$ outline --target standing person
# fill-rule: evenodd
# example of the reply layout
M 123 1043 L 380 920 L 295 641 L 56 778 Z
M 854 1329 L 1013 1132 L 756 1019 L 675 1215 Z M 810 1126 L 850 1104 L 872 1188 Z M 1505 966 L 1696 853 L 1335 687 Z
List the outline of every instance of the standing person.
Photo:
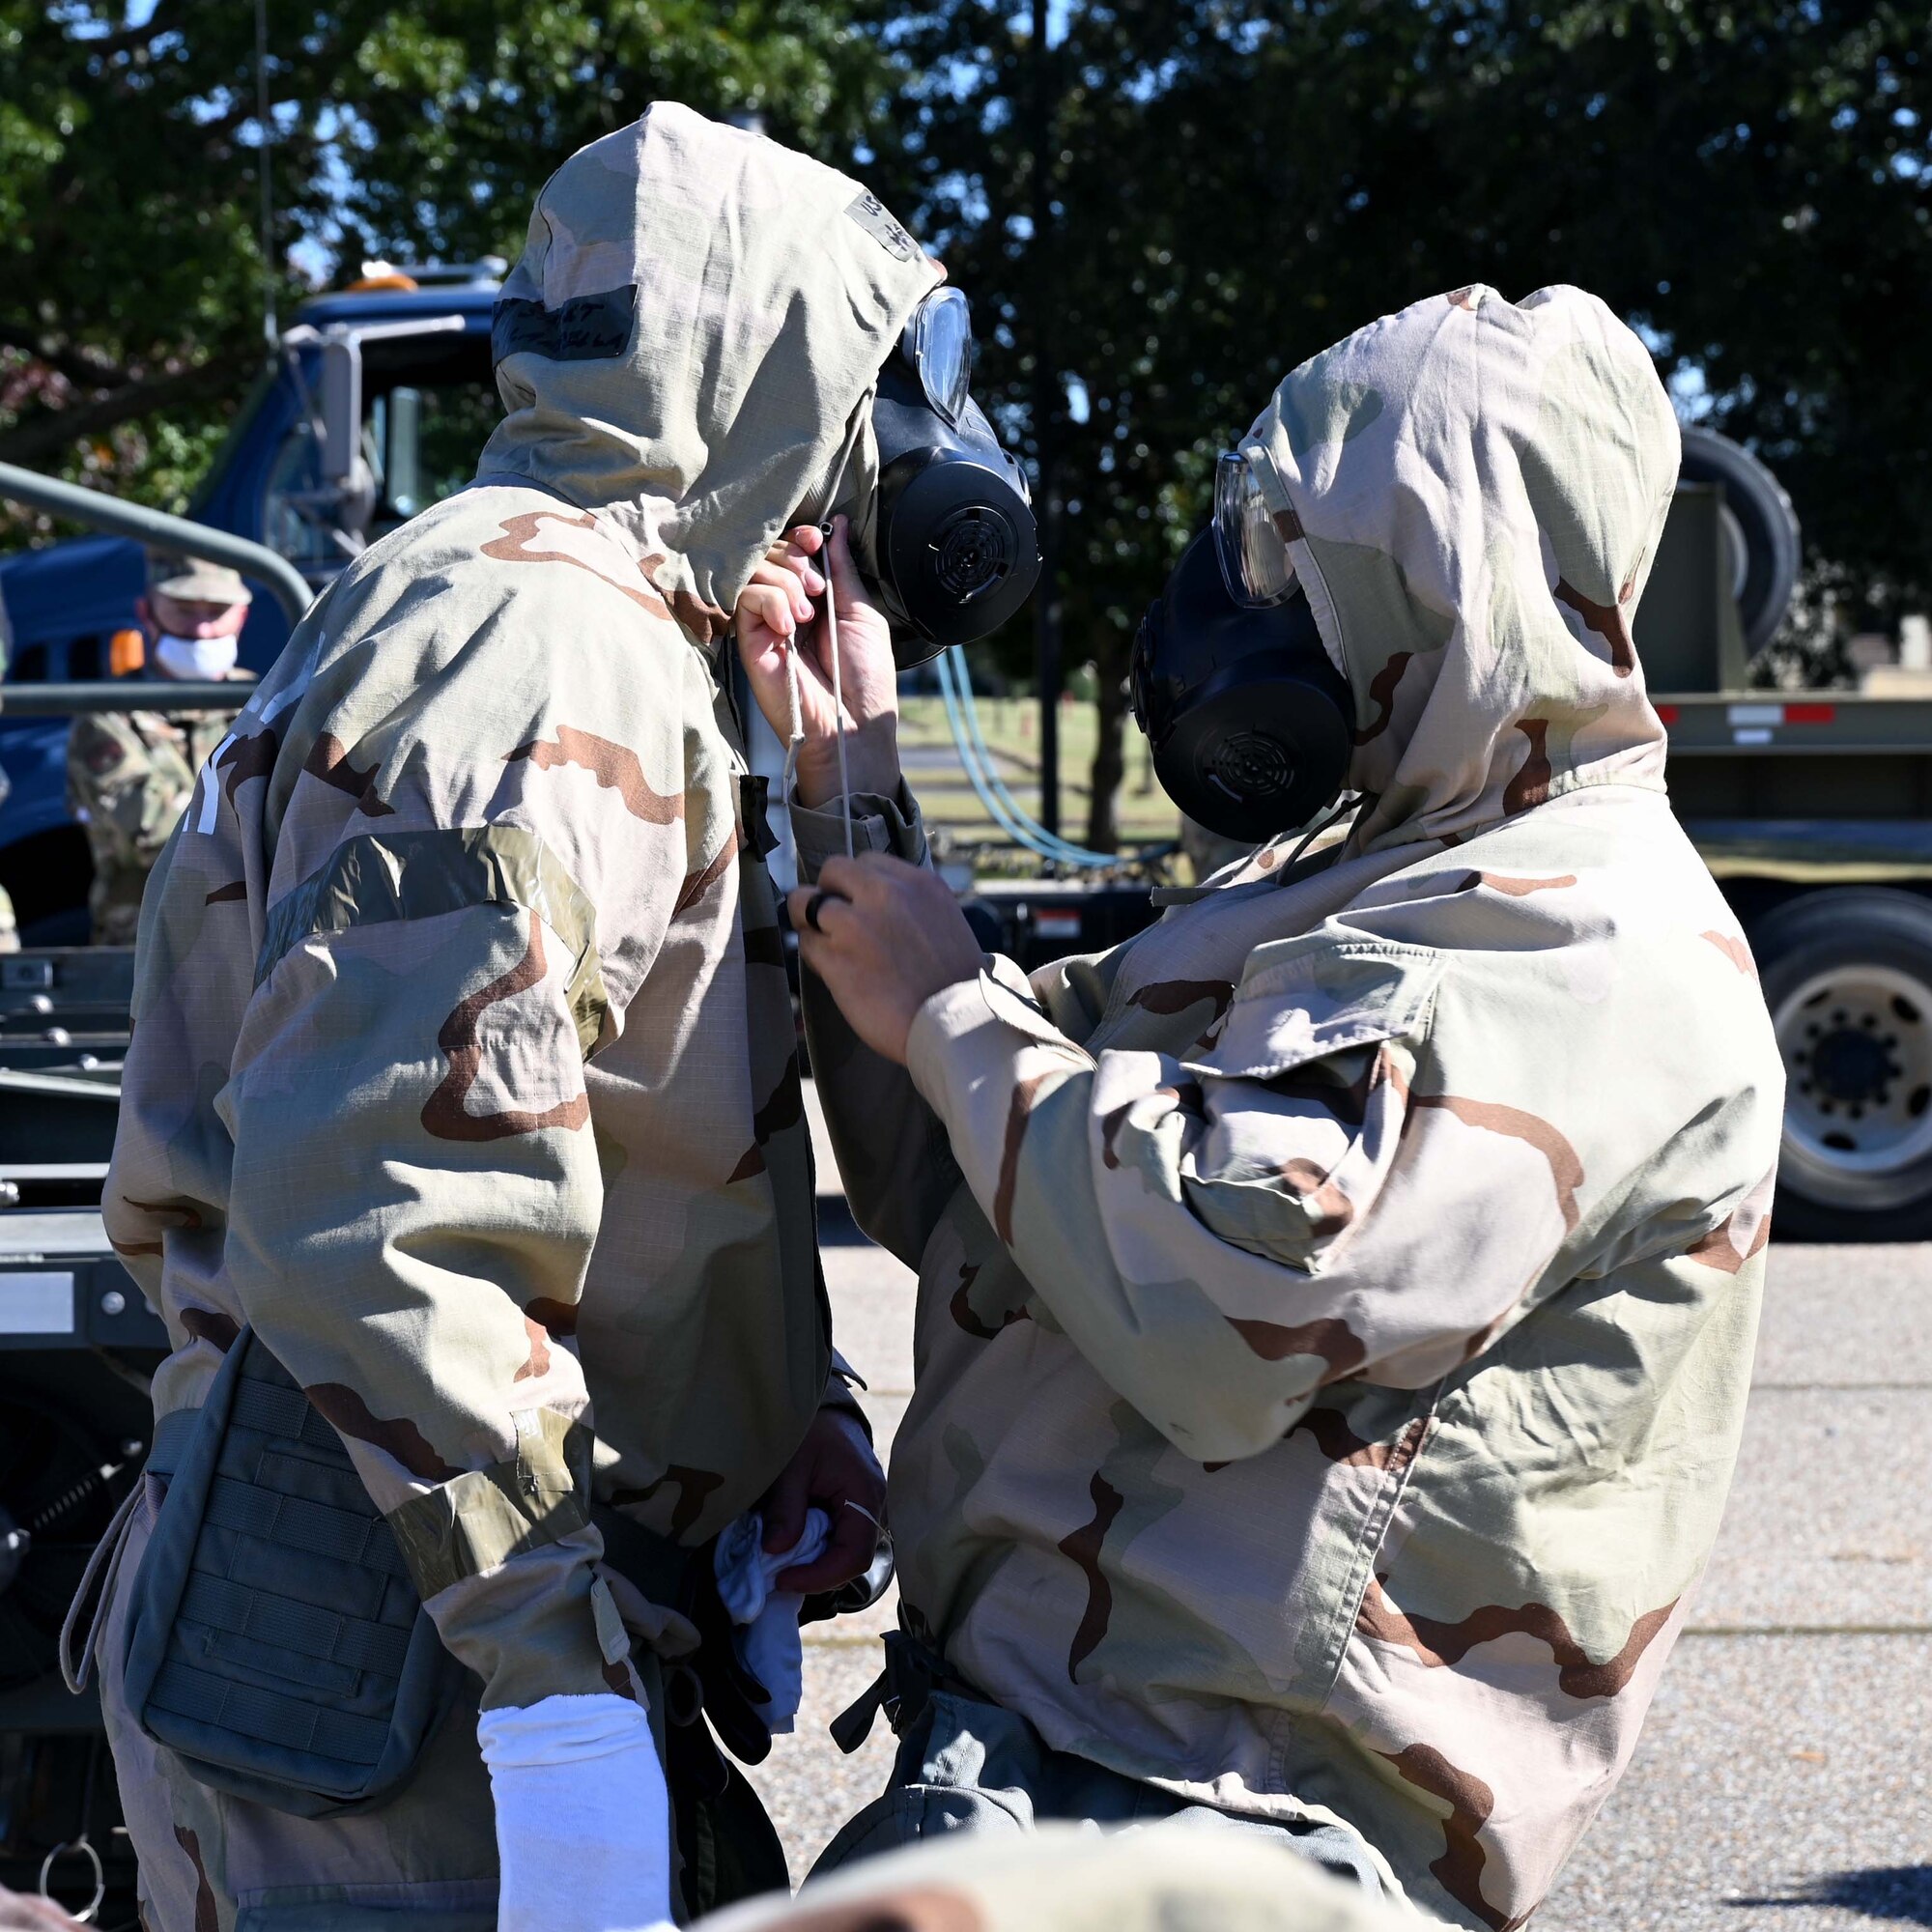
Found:
M 836 1363 L 814 1242 L 812 1177 L 775 897 L 722 651 L 729 611 L 795 515 L 875 517 L 880 372 L 932 298 L 941 272 L 860 184 L 764 139 L 666 103 L 569 158 L 543 187 L 493 333 L 504 409 L 473 484 L 361 554 L 317 602 L 203 774 L 151 888 L 105 1221 L 174 1343 L 154 1382 L 157 1439 L 99 1635 L 104 1707 L 154 1932 L 263 1925 L 589 1932 L 652 1924 L 753 1885 L 784 1881 L 715 1823 L 736 1783 L 695 1736 L 692 1674 L 735 1736 L 774 1689 L 714 1652 L 716 1540 L 762 1504 L 764 1566 L 781 1598 L 834 1589 L 871 1561 L 884 1485 Z M 413 1624 L 417 1599 L 467 1675 L 441 1721 Z M 782 624 L 809 615 L 811 579 L 784 573 Z M 825 1517 L 823 1553 L 791 1559 L 812 1507 Z M 672 1872 L 663 1749 L 686 1863 Z
M 89 896 L 92 944 L 126 946 L 134 944 L 146 882 L 180 817 L 202 765 L 230 730 L 238 708 L 183 711 L 168 706 L 166 685 L 176 681 L 208 682 L 238 678 L 237 654 L 252 595 L 238 572 L 191 557 L 149 553 L 146 592 L 135 606 L 146 649 L 139 676 L 156 687 L 154 709 L 82 714 L 72 721 L 67 749 L 68 808 L 85 827 L 95 871 Z
M 1353 823 L 1319 854 L 1283 836 L 1125 946 L 1033 974 L 985 958 L 936 874 L 897 762 L 885 629 L 838 559 L 857 860 L 844 859 L 830 709 L 815 689 L 793 812 L 806 886 L 795 895 L 813 1064 L 858 1222 L 920 1272 L 916 1394 L 895 1438 L 890 1494 L 904 1609 L 882 1687 L 901 1742 L 890 1790 L 835 1839 L 821 1869 L 940 1830 L 1014 1831 L 1046 1816 L 1143 1822 L 1181 1811 L 1273 1828 L 1293 1845 L 1469 1928 L 1521 1924 L 1622 1770 L 1713 1542 L 1741 1437 L 1782 1104 L 1780 1064 L 1743 935 L 1668 808 L 1662 728 L 1647 697 L 1631 629 L 1677 473 L 1678 433 L 1646 351 L 1594 297 L 1553 287 L 1514 304 L 1478 286 L 1392 314 L 1293 371 L 1221 469 L 1214 538 L 1196 540 L 1137 641 L 1136 698 L 1164 785 L 1210 828 L 1250 837 L 1312 821 L 1347 790 Z M 763 702 L 775 702 L 779 644 L 753 633 L 745 651 Z

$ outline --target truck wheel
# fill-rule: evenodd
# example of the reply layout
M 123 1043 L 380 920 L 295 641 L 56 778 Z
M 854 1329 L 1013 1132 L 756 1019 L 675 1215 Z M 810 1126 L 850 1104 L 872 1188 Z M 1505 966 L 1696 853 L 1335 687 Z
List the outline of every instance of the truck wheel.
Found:
M 1907 893 L 1881 889 L 1838 889 L 1812 893 L 1780 907 L 1756 924 L 1750 936 L 1786 1072 L 1787 1092 L 1775 1224 L 1781 1235 L 1807 1239 L 1903 1240 L 1932 1237 L 1932 902 Z

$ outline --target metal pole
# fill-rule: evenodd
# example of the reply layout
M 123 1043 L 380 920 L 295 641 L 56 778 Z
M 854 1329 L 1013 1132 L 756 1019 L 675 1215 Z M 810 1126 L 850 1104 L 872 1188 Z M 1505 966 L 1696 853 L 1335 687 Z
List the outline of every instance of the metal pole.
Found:
M 258 168 L 265 335 L 271 352 L 279 342 L 276 303 L 275 270 L 272 245 L 273 225 L 270 156 L 272 126 L 267 68 L 268 43 L 266 0 L 255 0 L 255 71 L 258 128 L 257 164 Z
M 262 545 L 186 519 L 129 503 L 9 464 L 0 464 L 0 497 L 147 544 L 231 566 L 270 590 L 293 625 L 306 612 L 314 595 L 305 580 L 286 558 Z M 20 687 L 9 685 L 9 707 L 13 708 L 12 694 Z
M 1032 152 L 1031 156 L 1032 232 L 1029 261 L 1035 334 L 1033 414 L 1039 485 L 1040 582 L 1035 599 L 1036 667 L 1040 717 L 1040 824 L 1052 835 L 1060 832 L 1059 710 L 1063 676 L 1062 655 L 1063 607 L 1059 581 L 1060 498 L 1057 472 L 1058 371 L 1052 349 L 1052 295 L 1050 270 L 1052 105 L 1048 61 L 1048 0 L 1032 0 Z
M 181 712 L 239 710 L 252 695 L 257 681 L 253 678 L 207 681 L 129 679 L 65 683 L 9 683 L 5 688 L 4 714 L 7 719 L 25 717 L 62 717 L 101 713 L 140 711 Z

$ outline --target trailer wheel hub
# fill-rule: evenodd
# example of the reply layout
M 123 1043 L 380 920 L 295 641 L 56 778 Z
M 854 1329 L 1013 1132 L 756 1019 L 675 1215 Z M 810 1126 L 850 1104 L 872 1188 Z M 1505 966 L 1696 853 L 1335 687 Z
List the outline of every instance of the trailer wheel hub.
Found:
M 1932 1153 L 1932 988 L 1910 973 L 1875 963 L 1848 962 L 1810 977 L 1780 1000 L 1773 1019 L 1787 1073 L 1786 1134 L 1816 1160 L 1842 1173 L 1881 1174 L 1895 1171 Z
M 1899 1070 L 1887 1046 L 1874 1034 L 1840 1028 L 1821 1037 L 1809 1053 L 1809 1065 L 1817 1092 L 1844 1104 L 1880 1102 L 1889 1079 Z

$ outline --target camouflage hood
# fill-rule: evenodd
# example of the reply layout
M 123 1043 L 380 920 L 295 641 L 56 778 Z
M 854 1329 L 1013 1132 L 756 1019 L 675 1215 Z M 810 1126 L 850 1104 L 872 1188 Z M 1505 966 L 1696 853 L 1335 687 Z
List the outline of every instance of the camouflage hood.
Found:
M 493 332 L 498 388 L 508 415 L 484 449 L 478 480 L 525 479 L 590 512 L 625 544 L 690 630 L 707 639 L 791 513 L 848 509 L 863 525 L 876 476 L 868 407 L 877 374 L 910 313 L 941 272 L 860 183 L 775 143 L 663 101 L 632 125 L 574 154 L 539 192 L 523 256 L 503 289 Z
M 1517 305 L 1477 285 L 1417 302 L 1356 332 L 1290 373 L 1243 440 L 1298 568 L 1325 641 L 1355 692 L 1359 726 L 1349 784 L 1377 796 L 1350 842 L 1359 853 L 1470 832 L 1577 787 L 1611 783 L 1662 789 L 1664 738 L 1633 647 L 1632 625 L 1676 480 L 1680 437 L 1646 350 L 1599 299 L 1572 286 L 1540 290 Z

